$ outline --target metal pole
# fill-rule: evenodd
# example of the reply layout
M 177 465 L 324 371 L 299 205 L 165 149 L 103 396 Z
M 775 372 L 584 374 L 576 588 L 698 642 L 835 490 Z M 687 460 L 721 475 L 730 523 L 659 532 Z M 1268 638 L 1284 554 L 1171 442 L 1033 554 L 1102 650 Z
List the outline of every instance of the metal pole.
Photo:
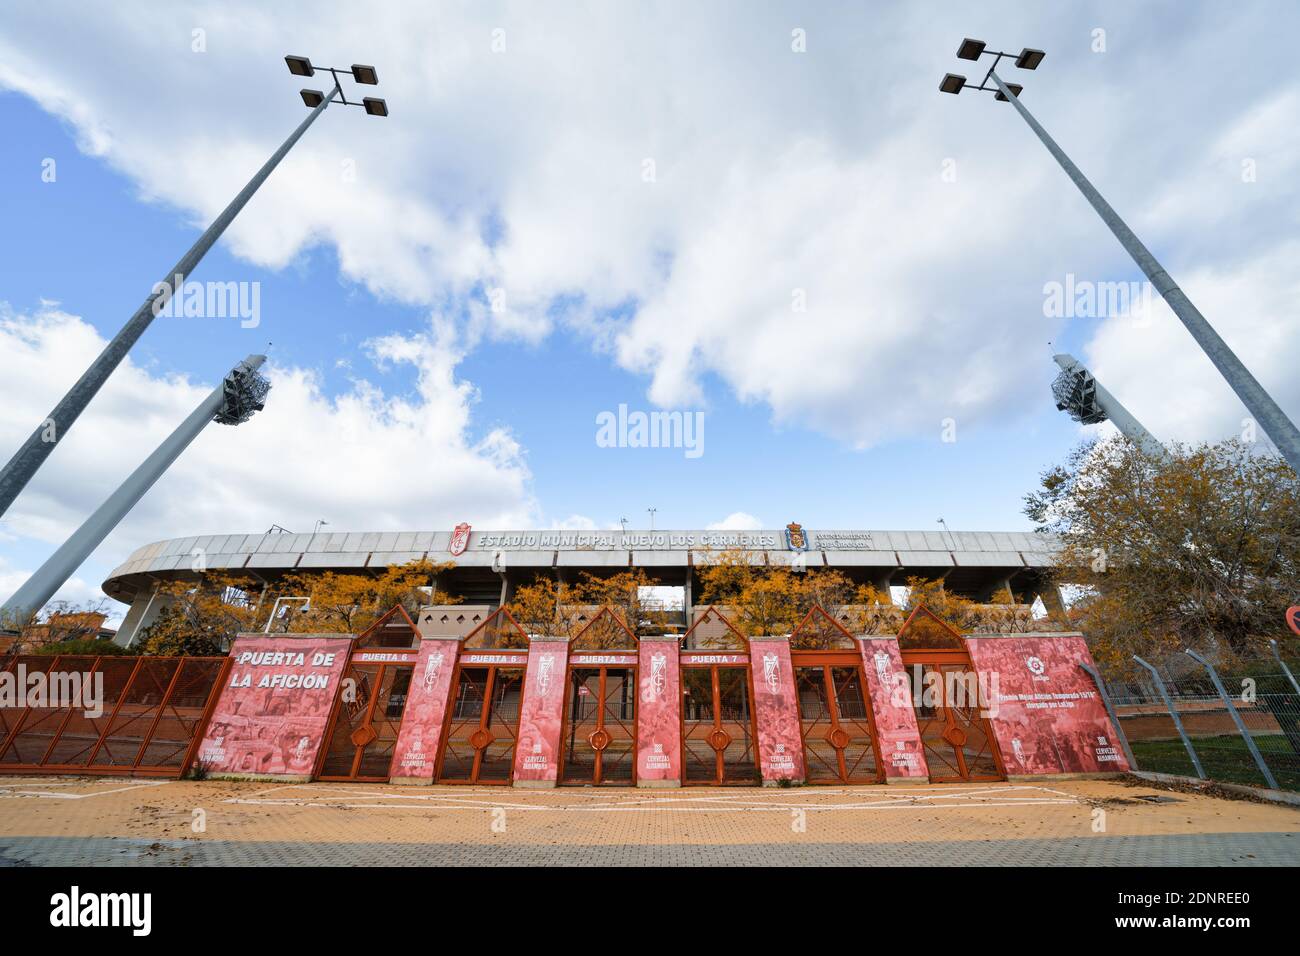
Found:
M 1270 639 L 1270 643 L 1273 655 L 1286 675 L 1298 695 L 1300 695 L 1300 685 L 1291 671 L 1280 655 L 1276 639 Z
M 995 73 L 990 72 L 991 78 L 1067 174 L 1179 318 L 1293 469 L 1300 473 L 1300 431 L 1247 369 L 1149 251 L 1044 129 Z
M 1169 453 L 1162 443 L 1139 422 L 1096 378 L 1081 362 L 1068 353 L 1061 353 L 1053 356 L 1054 361 L 1067 373 L 1085 375 L 1091 380 L 1097 405 L 1120 432 L 1137 444 L 1147 455 L 1157 460 L 1166 462 L 1170 460 Z
M 179 287 L 275 168 L 338 93 L 338 85 L 303 121 L 176 264 L 155 287 L 159 290 L 152 293 L 13 456 L 0 473 L 0 517 L 6 511 L 146 329 L 171 296 L 181 294 Z
M 21 628 L 32 614 L 40 610 L 75 571 L 223 407 L 226 401 L 226 383 L 224 379 L 165 441 L 157 448 L 14 594 L 0 609 L 0 623 Z M 242 367 L 254 371 L 264 363 L 265 355 L 251 355 L 242 363 Z
M 1180 718 L 1169 696 L 1165 685 L 1156 668 L 1137 655 L 1133 655 L 1133 659 L 1150 673 L 1180 736 L 1197 774 L 1200 779 L 1206 779 L 1206 775 Z
M 1096 686 L 1104 706 L 1111 720 L 1112 725 L 1119 740 L 1131 770 L 1138 770 L 1138 765 L 1106 689 L 1105 684 L 1097 670 L 1091 665 L 1081 661 L 1079 665 L 1090 677 Z
M 1280 789 L 1276 781 L 1228 695 L 1216 671 L 1210 663 L 1197 653 L 1185 648 L 1184 653 L 1201 664 L 1208 672 L 1215 687 L 1254 759 L 1257 766 L 1270 789 Z

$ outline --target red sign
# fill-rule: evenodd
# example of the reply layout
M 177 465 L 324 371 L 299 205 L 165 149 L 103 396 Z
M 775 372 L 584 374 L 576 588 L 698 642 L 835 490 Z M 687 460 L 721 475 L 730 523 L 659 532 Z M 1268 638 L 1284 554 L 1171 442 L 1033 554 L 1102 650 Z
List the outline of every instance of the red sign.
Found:
M 462 522 L 454 528 L 451 537 L 448 548 L 448 552 L 454 556 L 458 556 L 464 552 L 468 546 L 470 538 L 471 528 L 471 524 Z
M 1286 613 L 1286 619 L 1289 626 L 1295 633 L 1300 634 L 1300 606 L 1293 606 L 1288 609 Z
M 240 635 L 231 648 L 232 665 L 199 748 L 199 757 L 215 773 L 232 775 L 310 777 L 326 733 L 330 713 L 347 660 L 351 639 L 344 636 L 331 638 Z

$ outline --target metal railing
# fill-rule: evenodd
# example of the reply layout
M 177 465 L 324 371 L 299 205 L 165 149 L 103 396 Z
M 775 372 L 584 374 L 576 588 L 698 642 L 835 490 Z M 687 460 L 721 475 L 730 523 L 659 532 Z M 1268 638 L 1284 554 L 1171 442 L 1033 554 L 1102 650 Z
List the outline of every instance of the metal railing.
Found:
M 1295 678 L 1300 661 L 1285 659 L 1275 653 L 1229 664 L 1215 664 L 1194 653 L 1175 654 L 1157 664 L 1134 658 L 1147 674 L 1143 679 L 1105 682 L 1104 688 L 1139 770 L 1237 784 L 1300 792 L 1300 689 Z

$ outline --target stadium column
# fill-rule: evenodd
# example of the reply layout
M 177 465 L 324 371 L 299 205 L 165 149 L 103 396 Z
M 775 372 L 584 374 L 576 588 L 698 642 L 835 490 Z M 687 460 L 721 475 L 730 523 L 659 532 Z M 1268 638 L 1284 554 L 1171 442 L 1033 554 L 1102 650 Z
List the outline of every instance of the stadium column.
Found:
M 520 788 L 554 788 L 557 783 L 563 719 L 568 649 L 568 638 L 531 634 L 514 765 L 513 786 Z
M 797 699 L 788 636 L 763 636 L 750 638 L 750 662 L 754 692 L 754 709 L 760 767 L 764 786 L 775 785 L 781 781 L 803 782 L 806 775 Z
M 674 636 L 640 638 L 639 646 L 638 693 L 636 716 L 637 751 L 637 786 L 644 788 L 672 788 L 682 786 L 681 741 L 681 693 L 678 638 Z
M 410 785 L 431 785 L 434 781 L 437 759 L 449 710 L 448 705 L 452 691 L 452 682 L 461 643 L 459 637 L 422 637 L 390 769 L 390 783 Z
M 878 745 L 887 784 L 906 784 L 918 780 L 928 780 L 929 774 L 916 718 L 912 694 L 896 635 L 859 637 L 858 642 L 863 661 L 868 695 L 877 736 Z

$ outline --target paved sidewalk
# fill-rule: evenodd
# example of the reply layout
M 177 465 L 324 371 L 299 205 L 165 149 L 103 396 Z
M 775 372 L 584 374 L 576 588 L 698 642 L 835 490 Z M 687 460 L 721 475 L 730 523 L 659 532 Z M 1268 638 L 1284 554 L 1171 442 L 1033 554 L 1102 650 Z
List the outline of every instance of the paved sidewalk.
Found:
M 574 789 L 531 791 L 482 787 L 398 787 L 362 784 L 277 785 L 221 782 L 160 782 L 117 779 L 0 777 L 0 865 L 641 865 L 1145 865 L 1300 865 L 1300 809 L 1164 791 L 1117 781 L 950 786 L 684 790 Z

